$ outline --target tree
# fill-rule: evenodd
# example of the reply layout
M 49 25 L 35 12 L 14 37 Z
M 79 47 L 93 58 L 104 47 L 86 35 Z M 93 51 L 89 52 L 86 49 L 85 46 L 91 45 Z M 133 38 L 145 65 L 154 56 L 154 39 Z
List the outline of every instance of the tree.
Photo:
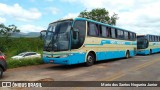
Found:
M 116 20 L 118 20 L 118 14 L 116 14 L 114 13 L 110 18 L 109 13 L 105 8 L 95 8 L 97 9 L 93 9 L 90 11 L 85 10 L 80 13 L 79 16 L 80 17 L 94 20 L 104 23 L 106 23 L 112 25 L 116 25 Z
M 20 32 L 20 30 L 16 28 L 18 27 L 14 25 L 13 24 L 8 26 L 7 28 L 4 24 L 0 24 L 0 35 L 2 35 L 6 37 L 12 36 L 10 35 L 15 32 Z

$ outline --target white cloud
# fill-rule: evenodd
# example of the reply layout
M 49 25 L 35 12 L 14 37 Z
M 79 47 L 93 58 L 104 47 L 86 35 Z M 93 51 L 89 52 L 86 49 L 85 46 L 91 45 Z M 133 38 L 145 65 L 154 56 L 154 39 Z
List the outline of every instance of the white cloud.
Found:
M 67 2 L 72 3 L 77 2 L 77 0 L 60 0 L 63 2 Z
M 30 8 L 32 9 L 27 10 L 23 8 L 18 4 L 15 4 L 12 6 L 6 4 L 0 3 L 0 15 L 4 16 L 8 15 L 6 16 L 10 16 L 10 17 L 15 19 L 19 21 L 31 21 L 39 19 L 41 17 L 41 13 L 35 8 Z
M 18 28 L 22 31 L 21 32 L 27 33 L 28 32 L 41 32 L 39 31 L 46 29 L 44 27 L 38 26 L 27 24 L 28 25 L 23 25 Z
M 0 24 L 3 23 L 7 22 L 6 21 L 6 19 L 1 17 L 0 18 Z
M 160 3 L 160 0 L 154 0 L 154 3 L 153 0 L 118 0 L 72 0 L 64 0 L 62 1 L 73 3 L 82 4 L 84 8 L 87 8 L 87 10 L 90 10 L 94 8 L 104 8 L 110 12 L 112 14 L 113 12 L 117 13 L 120 18 L 119 19 L 117 22 L 117 26 L 133 31 L 138 33 L 139 34 L 159 34 L 160 36 L 160 11 L 159 7 Z
M 46 8 L 46 10 L 54 15 L 56 15 L 59 11 L 59 9 L 54 7 L 50 7 Z
M 71 13 L 67 14 L 65 17 L 64 15 L 64 19 L 67 18 L 73 18 L 78 17 L 79 13 Z
M 55 0 L 44 0 L 48 2 L 53 2 Z

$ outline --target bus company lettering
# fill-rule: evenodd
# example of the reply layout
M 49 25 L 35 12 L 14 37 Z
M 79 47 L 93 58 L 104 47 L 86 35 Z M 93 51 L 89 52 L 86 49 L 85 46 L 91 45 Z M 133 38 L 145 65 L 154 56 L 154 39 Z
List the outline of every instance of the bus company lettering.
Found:
M 111 41 L 111 44 L 120 44 L 124 45 L 125 43 L 126 42 L 115 41 Z

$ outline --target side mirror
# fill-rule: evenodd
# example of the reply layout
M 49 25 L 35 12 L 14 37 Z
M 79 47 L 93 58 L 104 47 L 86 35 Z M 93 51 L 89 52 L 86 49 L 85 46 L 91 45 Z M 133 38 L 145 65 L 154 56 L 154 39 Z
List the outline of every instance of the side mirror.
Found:
M 42 30 L 40 33 L 40 38 L 43 39 L 47 36 L 46 35 L 47 30 Z

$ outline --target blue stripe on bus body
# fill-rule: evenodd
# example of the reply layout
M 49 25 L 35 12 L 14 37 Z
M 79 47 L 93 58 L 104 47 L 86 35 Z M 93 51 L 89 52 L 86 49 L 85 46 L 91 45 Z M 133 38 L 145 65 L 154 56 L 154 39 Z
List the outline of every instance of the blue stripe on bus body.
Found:
M 150 54 L 150 51 L 149 49 L 142 49 L 144 50 L 139 49 L 137 52 L 138 55 L 146 55 Z M 156 53 L 160 52 L 160 48 L 153 48 L 155 49 L 150 49 L 153 51 L 151 53 L 154 54 L 152 53 Z
M 88 45 L 101 46 L 105 44 L 112 44 L 125 45 L 136 45 L 137 43 L 136 42 L 132 43 L 130 42 L 120 41 L 108 40 L 102 40 L 100 44 L 84 44 L 88 46 Z
M 74 54 L 64 58 L 48 58 L 44 57 L 43 60 L 45 63 L 53 63 L 49 61 L 53 61 L 54 64 L 63 64 L 68 65 L 75 64 L 84 63 L 85 61 L 85 59 L 86 53 L 81 54 L 79 53 L 74 53 Z M 97 61 L 106 60 L 108 60 L 116 58 L 120 58 L 125 57 L 126 53 L 125 51 L 108 51 L 106 52 L 98 52 L 96 53 Z M 135 52 L 132 50 L 131 52 L 130 50 L 130 54 L 131 58 L 133 56 L 135 56 Z
M 146 55 L 150 53 L 150 50 L 138 50 L 137 53 L 139 55 Z

